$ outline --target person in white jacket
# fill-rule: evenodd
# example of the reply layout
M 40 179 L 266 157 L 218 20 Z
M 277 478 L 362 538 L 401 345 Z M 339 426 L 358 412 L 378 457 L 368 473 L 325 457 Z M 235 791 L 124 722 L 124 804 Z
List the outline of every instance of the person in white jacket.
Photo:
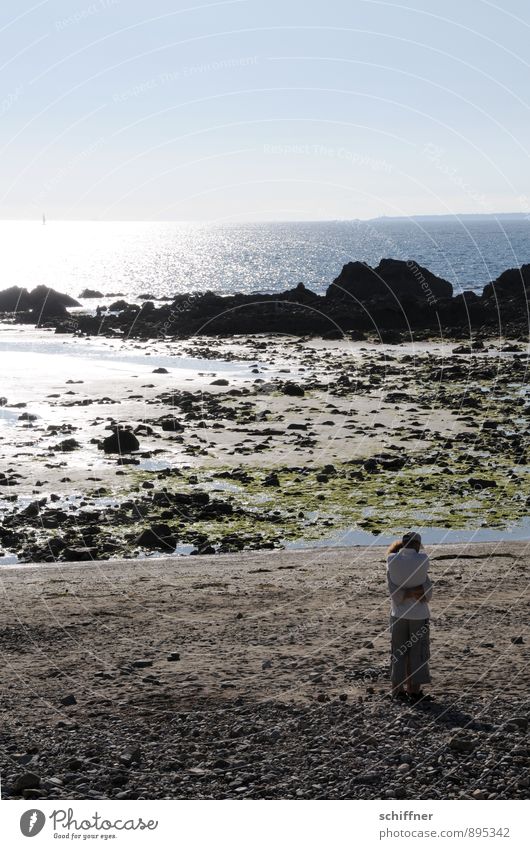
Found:
M 431 699 L 422 692 L 421 686 L 431 681 L 429 667 L 430 651 L 429 630 L 430 612 L 428 604 L 432 597 L 432 585 L 429 575 L 429 558 L 421 546 L 421 536 L 414 532 L 409 532 L 390 546 L 387 553 L 387 579 L 391 602 L 390 630 L 391 634 L 391 674 L 392 696 L 399 700 L 416 702 L 420 700 Z

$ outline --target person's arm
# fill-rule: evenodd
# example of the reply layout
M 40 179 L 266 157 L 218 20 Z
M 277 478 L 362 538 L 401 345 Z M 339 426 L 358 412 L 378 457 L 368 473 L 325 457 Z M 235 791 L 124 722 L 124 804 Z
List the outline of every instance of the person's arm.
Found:
M 428 575 L 425 581 L 423 584 L 405 590 L 405 597 L 413 597 L 417 600 L 428 602 L 432 599 L 433 588 L 432 587 L 432 583 Z
M 433 586 L 430 577 L 427 575 L 426 579 L 423 585 L 424 589 L 424 599 L 426 602 L 430 602 L 432 598 L 433 592 Z
M 400 587 L 391 581 L 389 573 L 387 571 L 387 579 L 389 591 L 394 604 L 398 605 L 402 603 L 406 596 L 406 590 Z

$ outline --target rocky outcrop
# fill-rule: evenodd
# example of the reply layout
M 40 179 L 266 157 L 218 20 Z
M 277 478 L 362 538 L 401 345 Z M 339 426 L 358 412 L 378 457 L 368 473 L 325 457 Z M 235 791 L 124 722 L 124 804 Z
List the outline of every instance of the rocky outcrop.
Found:
M 29 309 L 29 294 L 27 290 L 16 286 L 13 286 L 0 292 L 0 312 L 12 312 Z
M 508 298 L 513 299 L 526 299 L 530 285 L 530 264 L 526 264 L 517 269 L 509 269 L 502 273 L 496 280 L 491 282 L 485 286 L 482 297 L 486 300 L 493 298 L 504 299 Z
M 84 299 L 103 298 L 104 294 L 98 290 L 92 290 L 87 288 L 80 293 L 79 297 Z
M 67 315 L 67 308 L 80 306 L 79 302 L 70 296 L 41 285 L 28 292 L 27 289 L 14 286 L 0 292 L 0 312 L 24 312 L 29 311 L 39 314 L 39 317 L 46 316 L 62 316 Z
M 376 331 L 382 339 L 389 341 L 403 333 L 441 331 L 447 336 L 484 328 L 516 336 L 528 334 L 527 299 L 530 280 L 530 264 L 506 271 L 486 286 L 481 296 L 470 290 L 453 295 L 453 286 L 413 260 L 383 259 L 375 268 L 361 262 L 347 263 L 323 296 L 316 294 L 301 283 L 285 292 L 221 295 L 211 291 L 180 294 L 171 301 L 157 305 L 151 300 L 138 304 L 119 300 L 97 315 L 77 314 L 73 323 L 66 310 L 78 304 L 74 299 L 45 287 L 38 287 L 31 292 L 14 286 L 0 293 L 0 312 L 14 313 L 19 323 L 45 323 L 60 333 L 77 332 L 83 334 L 126 335 L 147 339 L 163 336 L 188 337 L 196 334 L 225 336 L 258 333 L 315 334 L 331 338 Z
M 331 284 L 326 293 L 326 298 L 333 300 L 355 299 L 361 302 L 371 302 L 375 300 L 385 300 L 389 305 L 400 304 L 404 300 L 418 300 L 422 306 L 434 307 L 439 300 L 452 297 L 453 287 L 449 282 L 437 276 L 413 260 L 406 261 L 391 259 L 382 259 L 375 269 L 363 262 L 351 262 L 343 266 L 341 273 Z

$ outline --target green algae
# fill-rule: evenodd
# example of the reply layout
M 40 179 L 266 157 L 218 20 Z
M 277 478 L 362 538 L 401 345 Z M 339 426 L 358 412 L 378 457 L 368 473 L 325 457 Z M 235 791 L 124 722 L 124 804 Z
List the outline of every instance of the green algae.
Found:
M 237 546 L 279 545 L 281 541 L 320 540 L 329 537 L 331 531 L 351 527 L 375 533 L 383 531 L 396 533 L 404 527 L 417 526 L 436 528 L 470 530 L 487 527 L 503 528 L 525 517 L 528 510 L 527 501 L 530 493 L 526 477 L 514 476 L 513 467 L 507 460 L 481 466 L 481 475 L 487 479 L 488 487 L 473 486 L 469 481 L 472 476 L 469 461 L 455 461 L 450 470 L 435 468 L 426 472 L 422 456 L 408 456 L 406 465 L 398 471 L 379 469 L 373 472 L 365 471 L 361 460 L 320 467 L 305 466 L 299 467 L 271 466 L 257 470 L 245 469 L 195 469 L 192 474 L 163 479 L 168 492 L 190 492 L 207 489 L 213 502 L 217 499 L 230 502 L 233 514 L 196 521 L 189 527 L 180 519 L 166 520 L 181 539 L 193 541 L 204 537 L 214 544 L 232 544 L 230 538 L 238 538 Z M 266 485 L 274 474 L 279 485 Z
M 426 431 L 406 413 L 404 425 L 391 431 L 392 437 L 414 444 L 419 437 L 429 446 L 423 451 L 405 451 L 402 469 L 365 468 L 364 461 L 370 458 L 368 439 L 366 458 L 333 462 L 333 467 L 307 462 L 298 466 L 284 466 L 269 462 L 276 443 L 260 440 L 237 448 L 241 455 L 267 452 L 259 468 L 214 466 L 199 445 L 186 450 L 201 459 L 194 470 L 181 470 L 157 480 L 157 473 L 135 472 L 130 477 L 130 497 L 144 496 L 141 487 L 146 479 L 171 492 L 209 491 L 211 499 L 230 503 L 233 512 L 204 520 L 183 521 L 181 517 L 163 518 L 181 540 L 207 541 L 225 548 L 276 546 L 284 542 L 323 540 L 342 529 L 353 528 L 371 532 L 395 533 L 412 526 L 457 530 L 504 529 L 526 518 L 530 504 L 530 488 L 526 465 L 528 407 L 521 395 L 521 384 L 513 381 L 518 370 L 523 380 L 523 362 L 460 358 L 445 364 L 435 357 L 414 358 L 414 370 L 404 385 L 403 370 L 408 357 L 395 358 L 381 355 L 383 366 L 371 359 L 355 363 L 347 382 L 340 375 L 326 386 L 326 397 L 318 399 L 317 384 L 311 386 L 311 393 L 319 403 L 313 410 L 316 415 L 327 409 L 341 412 L 334 404 L 363 395 L 381 404 L 381 390 L 388 405 L 402 395 L 419 410 L 446 410 L 456 417 L 456 427 Z M 216 399 L 217 413 L 226 403 L 230 408 L 229 422 L 243 428 L 258 422 L 280 426 L 286 418 L 273 409 L 258 410 L 258 406 L 280 394 L 277 389 L 254 387 L 252 397 Z M 163 511 L 149 508 L 144 523 L 156 521 Z M 399 447 L 393 446 L 392 457 L 399 457 Z M 485 480 L 487 485 L 469 483 L 474 479 Z M 462 377 L 456 375 L 455 368 L 465 371 Z

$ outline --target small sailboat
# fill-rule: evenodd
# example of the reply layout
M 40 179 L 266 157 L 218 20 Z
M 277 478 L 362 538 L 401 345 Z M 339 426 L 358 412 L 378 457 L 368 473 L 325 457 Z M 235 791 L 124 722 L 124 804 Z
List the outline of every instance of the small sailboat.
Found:
M 42 219 L 42 224 L 45 225 L 46 223 L 46 217 L 44 213 L 43 212 Z

